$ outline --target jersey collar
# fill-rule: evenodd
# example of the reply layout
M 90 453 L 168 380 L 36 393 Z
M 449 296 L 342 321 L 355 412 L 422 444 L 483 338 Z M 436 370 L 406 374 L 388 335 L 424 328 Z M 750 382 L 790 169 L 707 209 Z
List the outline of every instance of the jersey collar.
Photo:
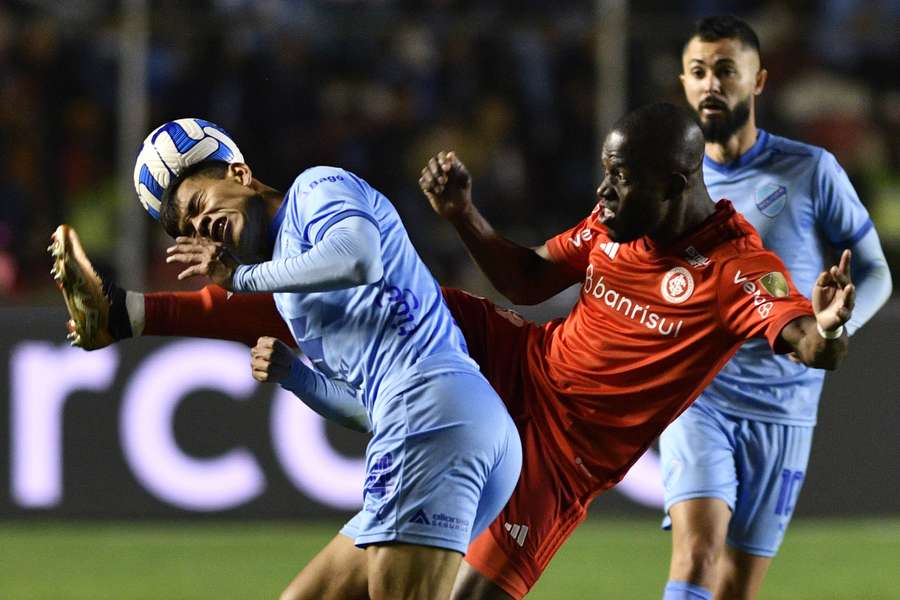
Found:
M 708 155 L 704 155 L 704 166 L 723 174 L 730 174 L 744 167 L 754 160 L 765 148 L 769 139 L 769 135 L 765 130 L 759 129 L 757 139 L 751 148 L 746 152 L 735 160 L 728 163 L 719 163 L 710 158 Z
M 732 203 L 726 199 L 720 199 L 715 205 L 715 211 L 696 227 L 679 238 L 664 245 L 659 245 L 647 236 L 641 238 L 647 250 L 652 253 L 659 256 L 679 253 L 687 247 L 692 245 L 701 251 L 707 244 L 709 238 L 717 239 L 721 237 L 721 226 L 731 220 L 736 211 Z

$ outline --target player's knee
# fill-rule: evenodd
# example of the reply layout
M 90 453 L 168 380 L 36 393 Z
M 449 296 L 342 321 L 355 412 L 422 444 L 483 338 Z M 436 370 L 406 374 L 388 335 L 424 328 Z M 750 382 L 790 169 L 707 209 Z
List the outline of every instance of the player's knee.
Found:
M 691 535 L 677 548 L 673 556 L 673 560 L 676 571 L 688 581 L 693 582 L 708 580 L 714 574 L 724 547 L 724 543 L 713 536 L 703 535 Z

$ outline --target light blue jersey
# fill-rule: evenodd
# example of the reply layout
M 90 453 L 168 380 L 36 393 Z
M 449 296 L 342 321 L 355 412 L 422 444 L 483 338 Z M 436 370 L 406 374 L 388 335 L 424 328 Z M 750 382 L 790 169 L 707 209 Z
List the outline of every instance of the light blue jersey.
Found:
M 786 265 L 799 291 L 810 298 L 815 280 L 841 249 L 851 247 L 871 231 L 873 224 L 845 173 L 832 154 L 823 149 L 769 134 L 759 129 L 759 136 L 753 147 L 733 163 L 723 165 L 704 157 L 704 178 L 712 199 L 727 198 L 757 229 L 766 247 L 776 253 Z M 697 404 L 708 405 L 735 416 L 790 425 L 814 425 L 825 372 L 790 361 L 786 356 L 774 355 L 765 340 L 752 340 L 744 344 L 697 400 Z
M 273 291 L 277 308 L 300 347 L 318 370 L 307 369 L 296 360 L 283 384 L 324 415 L 364 429 L 371 425 L 373 436 L 367 448 L 362 510 L 341 530 L 359 546 L 396 542 L 445 548 L 464 553 L 470 542 L 496 517 L 514 489 L 521 467 L 521 446 L 515 426 L 500 399 L 467 353 L 464 338 L 452 317 L 435 280 L 415 252 L 396 211 L 385 197 L 353 174 L 337 168 L 316 167 L 301 173 L 289 190 L 272 222 L 273 259 L 257 265 L 243 265 L 235 271 L 235 290 Z M 356 413 L 364 405 L 368 423 Z
M 429 363 L 435 368 L 477 371 L 478 367 L 467 355 L 464 339 L 444 302 L 438 285 L 415 251 L 395 209 L 385 197 L 351 172 L 331 167 L 314 167 L 303 172 L 291 186 L 273 223 L 276 232 L 273 260 L 299 255 L 320 241 L 331 227 L 350 217 L 361 217 L 373 223 L 379 232 L 384 276 L 378 283 L 330 291 L 310 293 L 287 292 L 274 294 L 276 305 L 302 350 L 318 369 L 330 378 L 343 380 L 359 390 L 370 416 L 376 399 L 381 395 L 394 393 L 410 381 L 409 370 L 420 361 L 433 356 Z

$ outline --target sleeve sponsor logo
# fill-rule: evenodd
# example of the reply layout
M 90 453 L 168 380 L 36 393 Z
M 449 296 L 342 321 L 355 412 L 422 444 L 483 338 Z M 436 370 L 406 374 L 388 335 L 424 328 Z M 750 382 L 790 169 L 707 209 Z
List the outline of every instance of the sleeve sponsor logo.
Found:
M 588 241 L 592 239 L 592 233 L 590 228 L 584 228 L 573 236 L 569 238 L 569 242 L 577 248 L 581 247 L 583 242 Z
M 663 277 L 660 289 L 663 297 L 666 301 L 672 304 L 679 304 L 684 302 L 691 297 L 694 287 L 694 281 L 689 271 L 682 267 L 676 267 L 669 270 Z
M 780 298 L 788 295 L 789 290 L 786 278 L 779 272 L 771 272 L 758 279 L 756 283 L 749 280 L 739 269 L 735 275 L 733 284 L 740 285 L 745 294 L 750 295 L 761 319 L 767 318 L 775 305 L 770 298 Z

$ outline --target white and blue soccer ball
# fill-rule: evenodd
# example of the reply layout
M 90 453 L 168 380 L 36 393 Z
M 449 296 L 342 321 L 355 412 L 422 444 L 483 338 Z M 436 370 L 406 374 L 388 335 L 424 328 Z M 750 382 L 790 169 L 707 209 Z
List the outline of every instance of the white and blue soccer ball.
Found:
M 152 131 L 143 142 L 137 157 L 133 174 L 134 184 L 140 203 L 154 219 L 159 220 L 162 196 L 167 186 L 187 167 L 206 160 L 217 160 L 229 163 L 244 162 L 243 156 L 235 143 L 224 129 L 213 123 L 200 118 L 184 118 L 168 122 Z

